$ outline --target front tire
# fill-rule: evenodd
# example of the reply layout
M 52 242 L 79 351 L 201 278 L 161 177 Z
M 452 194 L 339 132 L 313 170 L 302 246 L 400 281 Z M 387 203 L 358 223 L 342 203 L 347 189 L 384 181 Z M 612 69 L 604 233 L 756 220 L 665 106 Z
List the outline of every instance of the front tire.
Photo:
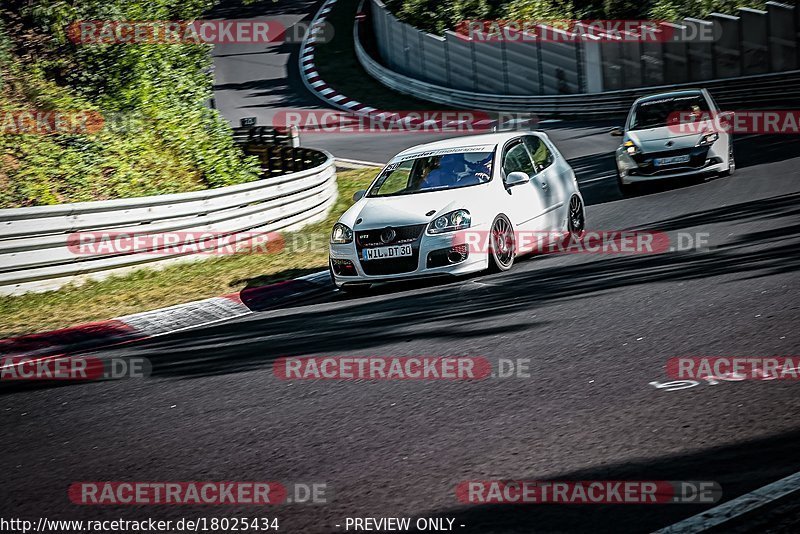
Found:
M 506 215 L 500 214 L 495 219 L 491 226 L 489 268 L 490 272 L 499 272 L 508 271 L 513 265 L 516 253 L 514 229 Z
M 618 186 L 622 196 L 626 198 L 638 195 L 638 186 L 635 184 L 625 184 L 619 174 L 619 171 L 617 171 L 617 180 Z
M 720 173 L 720 176 L 725 177 L 730 176 L 734 174 L 736 168 L 732 141 L 729 140 L 729 152 L 728 169 Z
M 567 224 L 567 229 L 571 237 L 576 238 L 581 237 L 585 229 L 585 212 L 581 198 L 577 195 L 573 195 L 570 200 Z

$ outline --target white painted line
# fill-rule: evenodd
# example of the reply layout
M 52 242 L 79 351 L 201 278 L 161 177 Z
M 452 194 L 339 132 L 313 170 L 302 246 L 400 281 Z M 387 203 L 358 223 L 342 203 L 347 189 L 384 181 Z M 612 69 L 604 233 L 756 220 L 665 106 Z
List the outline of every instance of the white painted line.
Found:
M 345 99 L 348 98 L 341 94 L 339 94 L 331 98 L 331 101 L 336 103 L 340 102 Z
M 319 80 L 316 82 L 311 83 L 311 86 L 315 88 L 317 88 L 323 85 L 327 85 L 326 84 L 324 80 Z
M 701 532 L 729 521 L 796 491 L 800 490 L 800 472 L 794 474 L 723 504 L 665 528 L 657 531 L 652 534 L 688 534 Z
M 585 180 L 578 180 L 579 185 L 580 184 L 584 184 L 603 180 L 607 180 L 614 177 L 616 175 L 612 174 L 607 174 L 609 175 L 604 175 L 597 177 Z

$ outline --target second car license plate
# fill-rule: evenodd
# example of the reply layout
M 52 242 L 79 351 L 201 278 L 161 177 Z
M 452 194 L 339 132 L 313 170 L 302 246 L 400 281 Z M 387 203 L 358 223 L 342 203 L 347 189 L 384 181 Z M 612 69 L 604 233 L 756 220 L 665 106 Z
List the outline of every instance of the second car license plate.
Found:
M 682 155 L 680 156 L 675 156 L 671 157 L 659 158 L 654 159 L 654 166 L 662 166 L 675 164 L 686 163 L 690 161 L 690 155 Z
M 363 260 L 387 259 L 413 256 L 413 248 L 409 245 L 399 245 L 397 246 L 393 246 L 374 248 L 366 248 L 362 250 Z

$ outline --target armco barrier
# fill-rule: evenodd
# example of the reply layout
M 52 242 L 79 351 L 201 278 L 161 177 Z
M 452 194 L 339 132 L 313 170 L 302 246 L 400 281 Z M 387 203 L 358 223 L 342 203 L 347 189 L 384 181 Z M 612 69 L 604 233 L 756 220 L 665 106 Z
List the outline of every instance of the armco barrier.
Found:
M 688 18 L 649 27 L 638 35 L 635 31 L 600 34 L 596 29 L 589 38 L 574 40 L 568 33 L 544 24 L 534 24 L 548 36 L 560 36 L 556 39 L 540 40 L 529 32 L 506 28 L 507 39 L 494 39 L 478 30 L 490 28 L 478 24 L 461 27 L 462 34 L 448 31 L 442 36 L 429 34 L 401 21 L 395 17 L 381 0 L 365 0 L 362 7 L 368 15 L 376 44 L 377 58 L 393 71 L 417 80 L 453 89 L 502 95 L 558 95 L 594 93 L 690 82 L 698 83 L 712 80 L 796 70 L 800 54 L 800 7 L 769 1 L 763 10 L 739 8 L 734 15 L 712 13 L 705 19 Z
M 708 89 L 721 107 L 727 109 L 766 107 L 796 107 L 800 105 L 800 70 L 723 79 L 593 93 L 562 95 L 501 95 L 454 89 L 422 81 L 399 73 L 381 64 L 365 50 L 360 37 L 362 21 L 354 26 L 354 35 L 356 54 L 359 61 L 368 74 L 390 89 L 426 100 L 459 108 L 505 112 L 534 113 L 541 118 L 552 117 L 572 117 L 593 118 L 624 115 L 636 98 L 661 91 L 678 89 L 684 87 L 703 87 Z
M 334 157 L 326 152 L 316 151 L 319 163 L 311 168 L 297 172 L 232 186 L 195 192 L 115 200 L 0 210 L 0 294 L 16 294 L 28 291 L 55 289 L 65 284 L 85 277 L 98 278 L 146 264 L 158 264 L 187 258 L 178 254 L 138 252 L 77 255 L 68 248 L 69 234 L 86 231 L 98 232 L 102 231 L 147 234 L 167 232 L 213 232 L 223 236 L 244 232 L 256 234 L 295 229 L 325 218 L 336 199 L 337 189 Z M 288 150 L 302 150 L 304 160 L 309 157 L 310 150 L 282 147 Z

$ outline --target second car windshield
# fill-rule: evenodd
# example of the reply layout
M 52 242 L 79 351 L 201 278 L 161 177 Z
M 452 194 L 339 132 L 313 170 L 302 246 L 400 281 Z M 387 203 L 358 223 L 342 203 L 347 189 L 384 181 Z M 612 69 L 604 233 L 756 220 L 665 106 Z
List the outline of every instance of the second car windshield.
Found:
M 709 108 L 705 99 L 701 94 L 682 97 L 672 97 L 643 102 L 638 105 L 634 112 L 629 129 L 634 130 L 662 127 L 672 124 L 689 121 L 695 116 L 707 115 Z
M 452 189 L 489 182 L 491 175 L 494 152 L 465 152 L 414 158 L 389 164 L 384 170 L 371 189 L 368 196 L 373 197 L 411 194 L 436 190 Z

